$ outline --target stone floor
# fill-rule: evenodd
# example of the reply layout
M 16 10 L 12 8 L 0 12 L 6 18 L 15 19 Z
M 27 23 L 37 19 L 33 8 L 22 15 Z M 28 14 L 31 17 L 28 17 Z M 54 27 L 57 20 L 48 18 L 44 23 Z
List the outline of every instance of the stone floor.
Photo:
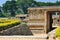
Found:
M 52 30 L 52 31 L 48 33 L 49 39 L 50 40 L 56 40 L 56 36 L 55 33 L 56 29 Z
M 31 38 L 25 37 L 0 37 L 0 40 L 45 40 L 47 39 L 42 39 L 35 37 L 37 38 L 29 37 Z

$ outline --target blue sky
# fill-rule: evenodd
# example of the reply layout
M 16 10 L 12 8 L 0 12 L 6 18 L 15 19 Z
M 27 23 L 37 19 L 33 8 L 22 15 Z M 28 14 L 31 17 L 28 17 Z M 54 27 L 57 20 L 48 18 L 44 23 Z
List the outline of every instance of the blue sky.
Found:
M 1 5 L 7 1 L 5 0 L 0 0 L 0 6 L 3 6 Z
M 56 2 L 57 0 L 36 0 L 37 2 L 41 1 L 41 2 Z M 5 3 L 7 0 L 0 0 L 0 6 L 2 6 L 3 3 Z M 59 1 L 59 0 L 58 1 Z

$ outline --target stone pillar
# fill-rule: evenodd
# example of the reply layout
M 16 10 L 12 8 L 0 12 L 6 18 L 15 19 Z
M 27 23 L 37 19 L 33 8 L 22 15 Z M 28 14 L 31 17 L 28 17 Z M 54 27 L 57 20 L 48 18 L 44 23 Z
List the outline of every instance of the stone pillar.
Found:
M 44 30 L 46 34 L 47 32 L 47 11 L 45 11 L 44 15 L 45 13 L 45 21 Z

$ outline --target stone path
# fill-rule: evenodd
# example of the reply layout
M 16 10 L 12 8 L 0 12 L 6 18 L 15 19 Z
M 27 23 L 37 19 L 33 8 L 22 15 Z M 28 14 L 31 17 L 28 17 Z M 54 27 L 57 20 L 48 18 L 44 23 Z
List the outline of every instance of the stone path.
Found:
M 0 37 L 0 40 L 45 40 L 47 39 L 42 39 L 38 37 Z
M 52 31 L 48 33 L 49 39 L 50 40 L 56 40 L 56 36 L 55 33 L 56 29 L 52 30 Z

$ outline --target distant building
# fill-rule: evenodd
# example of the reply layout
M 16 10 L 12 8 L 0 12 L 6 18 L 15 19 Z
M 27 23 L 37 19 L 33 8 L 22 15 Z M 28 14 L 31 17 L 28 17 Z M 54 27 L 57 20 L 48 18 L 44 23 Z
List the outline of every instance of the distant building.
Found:
M 20 14 L 15 16 L 17 17 L 15 18 L 18 18 L 22 20 L 23 21 L 27 21 L 28 19 L 28 14 Z

